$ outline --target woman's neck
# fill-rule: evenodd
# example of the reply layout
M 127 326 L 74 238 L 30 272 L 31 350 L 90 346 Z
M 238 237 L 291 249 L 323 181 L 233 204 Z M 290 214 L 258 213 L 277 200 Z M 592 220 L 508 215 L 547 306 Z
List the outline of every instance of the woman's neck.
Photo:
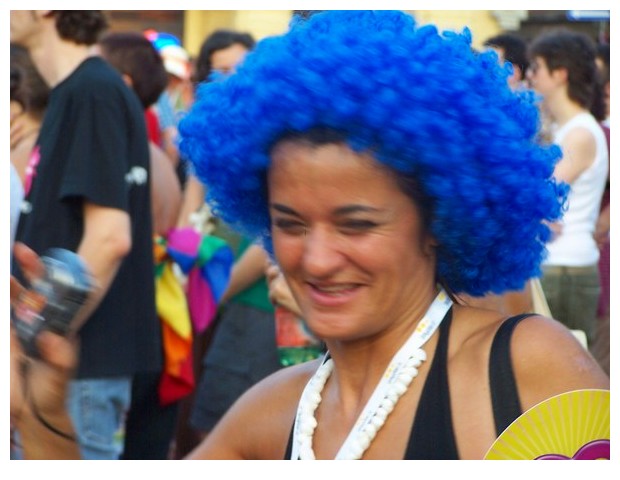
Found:
M 555 101 L 551 101 L 547 103 L 547 107 L 552 119 L 557 126 L 561 127 L 578 115 L 587 111 L 587 109 L 575 102 L 567 98 L 563 99 L 559 99 Z
M 401 316 L 402 321 L 395 320 L 389 327 L 374 335 L 358 341 L 334 341 L 326 340 L 326 344 L 335 365 L 334 372 L 330 381 L 336 383 L 340 402 L 345 406 L 349 405 L 352 410 L 357 410 L 355 403 L 360 403 L 362 408 L 382 376 L 393 357 L 415 330 L 421 320 L 427 312 L 431 304 L 437 295 L 437 288 L 432 284 L 426 293 L 417 293 L 418 301 L 410 306 L 406 313 Z

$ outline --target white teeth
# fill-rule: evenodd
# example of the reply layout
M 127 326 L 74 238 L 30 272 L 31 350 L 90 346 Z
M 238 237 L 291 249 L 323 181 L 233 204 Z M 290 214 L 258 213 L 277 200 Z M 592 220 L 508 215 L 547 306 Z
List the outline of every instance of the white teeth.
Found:
M 341 285 L 337 286 L 323 287 L 316 286 L 314 287 L 318 290 L 325 293 L 340 293 L 351 289 L 354 287 L 351 285 Z

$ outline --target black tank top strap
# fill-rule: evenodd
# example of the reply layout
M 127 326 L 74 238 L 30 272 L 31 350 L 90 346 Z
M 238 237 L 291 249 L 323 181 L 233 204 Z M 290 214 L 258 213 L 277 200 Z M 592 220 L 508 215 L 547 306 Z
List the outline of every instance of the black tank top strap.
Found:
M 530 313 L 513 316 L 505 320 L 497 331 L 492 344 L 489 363 L 489 379 L 496 432 L 498 436 L 523 412 L 519 399 L 518 391 L 512 365 L 510 349 L 510 340 L 514 329 L 520 321 L 535 314 Z
M 405 460 L 447 460 L 458 459 L 458 454 L 453 432 L 447 371 L 449 336 L 453 310 L 451 307 L 439 328 L 439 336 L 435 352 L 414 418 L 413 427 L 411 431 L 404 457 Z

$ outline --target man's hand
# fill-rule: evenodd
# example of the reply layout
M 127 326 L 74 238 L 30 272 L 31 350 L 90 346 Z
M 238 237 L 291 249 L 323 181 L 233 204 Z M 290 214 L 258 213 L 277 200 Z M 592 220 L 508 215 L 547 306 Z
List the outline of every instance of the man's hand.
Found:
M 45 331 L 40 334 L 37 340 L 40 355 L 40 359 L 34 359 L 25 355 L 15 330 L 11 327 L 10 348 L 10 410 L 12 423 L 19 431 L 20 425 L 25 417 L 33 415 L 31 402 L 35 403 L 36 407 L 44 418 L 53 418 L 64 411 L 68 385 L 71 378 L 77 362 L 77 343 L 75 339 L 67 338 Z
M 25 458 L 79 458 L 79 450 L 76 442 L 71 439 L 75 434 L 65 406 L 68 387 L 77 363 L 77 342 L 75 338 L 63 337 L 43 330 L 36 340 L 40 358 L 35 359 L 25 354 L 15 329 L 11 325 L 10 334 L 10 407 L 11 423 L 20 433 Z M 44 267 L 38 255 L 23 244 L 17 243 L 14 249 L 15 259 L 19 264 L 26 279 L 29 283 L 43 275 Z M 10 299 L 12 308 L 26 292 L 26 287 L 15 278 L 11 276 L 10 289 Z
M 11 400 L 11 418 L 17 427 L 22 415 L 29 412 L 29 401 L 35 401 L 38 408 L 44 411 L 51 411 L 55 412 L 64 409 L 64 399 L 68 383 L 77 364 L 77 351 L 75 338 L 65 338 L 47 331 L 42 331 L 37 340 L 40 355 L 40 359 L 33 359 L 25 354 L 15 329 L 11 326 L 10 338 Z M 16 243 L 14 250 L 15 258 L 29 283 L 42 276 L 44 272 L 44 267 L 38 255 L 32 250 L 22 243 Z M 19 301 L 21 296 L 26 294 L 27 288 L 19 283 L 15 277 L 11 277 L 10 286 L 10 298 L 12 307 Z

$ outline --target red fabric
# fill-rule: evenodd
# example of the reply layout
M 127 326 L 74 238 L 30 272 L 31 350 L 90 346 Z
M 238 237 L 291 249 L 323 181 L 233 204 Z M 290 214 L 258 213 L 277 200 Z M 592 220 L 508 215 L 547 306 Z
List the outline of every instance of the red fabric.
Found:
M 162 332 L 166 349 L 165 367 L 160 379 L 159 388 L 159 393 L 160 405 L 165 406 L 174 403 L 189 395 L 193 390 L 195 386 L 195 379 L 193 367 L 192 340 L 188 341 L 181 338 L 164 322 L 162 322 Z
M 145 111 L 145 118 L 147 129 L 148 139 L 158 146 L 161 146 L 161 135 L 160 130 L 159 121 L 156 114 L 151 107 Z

